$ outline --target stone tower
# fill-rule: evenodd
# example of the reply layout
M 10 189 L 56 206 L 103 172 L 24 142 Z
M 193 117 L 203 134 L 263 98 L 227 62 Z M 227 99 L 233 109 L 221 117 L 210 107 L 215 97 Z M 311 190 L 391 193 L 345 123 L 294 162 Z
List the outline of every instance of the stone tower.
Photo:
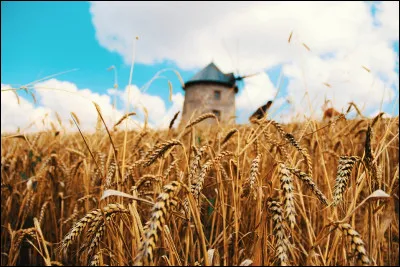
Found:
M 184 123 L 188 122 L 193 114 L 193 118 L 205 113 L 212 112 L 218 117 L 220 123 L 227 124 L 235 123 L 235 94 L 239 91 L 233 73 L 223 74 L 214 63 L 211 63 L 186 82 L 184 87 L 185 93 L 185 97 L 181 123 L 186 124 Z M 204 121 L 210 124 L 215 123 L 215 120 L 206 120 Z

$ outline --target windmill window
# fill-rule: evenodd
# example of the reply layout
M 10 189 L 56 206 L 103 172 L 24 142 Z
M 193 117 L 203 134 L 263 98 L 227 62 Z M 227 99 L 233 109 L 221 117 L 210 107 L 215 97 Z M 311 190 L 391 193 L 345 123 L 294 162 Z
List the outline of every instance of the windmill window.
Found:
M 219 91 L 214 91 L 214 99 L 216 100 L 220 100 L 221 98 L 221 92 Z
M 217 116 L 215 117 L 219 118 L 217 119 L 220 120 L 220 116 L 221 112 L 218 110 L 212 110 L 213 114 Z

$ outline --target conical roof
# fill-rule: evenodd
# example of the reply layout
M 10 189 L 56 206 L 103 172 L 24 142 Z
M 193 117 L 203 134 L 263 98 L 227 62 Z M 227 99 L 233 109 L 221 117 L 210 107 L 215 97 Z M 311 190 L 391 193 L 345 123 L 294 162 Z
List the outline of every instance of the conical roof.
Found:
M 218 83 L 229 86 L 230 87 L 235 87 L 235 92 L 237 92 L 237 87 L 235 83 L 236 82 L 233 73 L 224 74 L 212 61 L 211 63 L 204 68 L 199 72 L 193 76 L 190 80 L 185 83 L 185 87 L 190 84 L 201 83 L 208 83 L 206 82 L 214 83 Z

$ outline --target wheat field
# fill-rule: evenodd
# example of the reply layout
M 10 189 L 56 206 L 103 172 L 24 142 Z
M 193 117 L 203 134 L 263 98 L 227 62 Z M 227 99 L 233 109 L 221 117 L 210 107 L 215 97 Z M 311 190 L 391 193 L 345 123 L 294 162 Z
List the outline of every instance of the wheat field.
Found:
M 210 126 L 204 122 L 217 119 L 211 114 L 206 114 L 178 127 L 162 131 L 156 131 L 145 127 L 142 131 L 117 130 L 110 125 L 99 127 L 95 133 L 66 133 L 55 130 L 26 135 L 18 134 L 2 136 L 1 167 L 1 265 L 154 265 L 158 266 L 283 265 L 399 265 L 399 129 L 399 119 L 382 117 L 346 119 L 342 115 L 330 121 L 306 121 L 302 123 L 281 124 L 269 119 L 254 120 L 246 125 L 224 125 Z

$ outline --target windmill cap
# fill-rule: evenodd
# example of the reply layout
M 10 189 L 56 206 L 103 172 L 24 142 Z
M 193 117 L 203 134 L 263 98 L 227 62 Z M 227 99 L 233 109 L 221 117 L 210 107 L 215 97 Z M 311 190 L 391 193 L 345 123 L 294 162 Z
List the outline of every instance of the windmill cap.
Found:
M 224 85 L 230 87 L 234 87 L 235 93 L 239 92 L 236 84 L 236 80 L 233 73 L 224 74 L 212 61 L 211 63 L 204 68 L 199 72 L 193 76 L 190 80 L 185 83 L 185 88 L 182 89 L 184 89 L 189 85 L 199 83 L 215 83 Z

